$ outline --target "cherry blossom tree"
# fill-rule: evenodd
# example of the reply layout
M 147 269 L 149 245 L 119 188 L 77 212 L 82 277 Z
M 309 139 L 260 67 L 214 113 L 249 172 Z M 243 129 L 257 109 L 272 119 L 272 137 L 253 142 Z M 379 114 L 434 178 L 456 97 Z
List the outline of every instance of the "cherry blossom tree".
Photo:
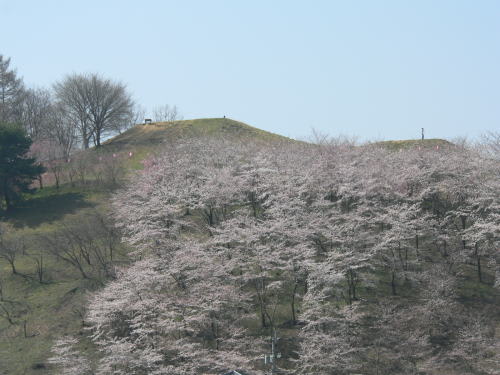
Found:
M 59 371 L 58 373 L 62 375 L 89 375 L 93 374 L 90 361 L 74 347 L 79 343 L 76 338 L 68 336 L 57 340 L 53 347 L 52 346 L 53 357 L 49 358 L 49 362 L 57 367 Z
M 161 255 L 139 261 L 121 274 L 101 292 L 96 294 L 91 301 L 87 320 L 91 325 L 94 340 L 106 352 L 97 373 L 107 374 L 119 369 L 125 373 L 143 373 L 189 374 L 196 370 L 210 375 L 234 366 L 244 367 L 249 365 L 257 354 L 258 340 L 249 340 L 241 323 L 249 313 L 248 296 L 226 280 L 226 275 L 221 266 L 222 259 L 217 259 L 198 245 L 186 243 L 183 247 L 166 249 Z
M 404 299 L 404 303 L 393 301 L 394 317 L 386 323 L 391 328 L 384 333 L 377 322 L 384 316 L 367 295 L 352 306 L 353 297 L 346 300 L 347 304 L 351 303 L 350 315 L 341 315 L 342 303 L 334 286 L 342 282 L 343 251 L 339 251 L 343 240 L 352 241 L 345 233 L 335 240 L 334 233 L 342 233 L 341 229 L 327 231 L 327 227 L 335 228 L 335 223 L 322 219 L 323 232 L 316 236 L 315 246 L 320 253 L 332 252 L 332 256 L 318 262 L 309 271 L 308 287 L 303 308 L 307 324 L 302 333 L 301 357 L 298 368 L 305 373 L 315 372 L 413 373 L 421 369 L 433 371 L 450 367 L 463 370 L 463 365 L 453 362 L 453 345 L 460 346 L 460 331 L 470 325 L 466 307 L 459 300 L 459 275 L 466 275 L 468 257 L 493 259 L 487 249 L 494 249 L 496 220 L 492 203 L 498 201 L 487 186 L 498 185 L 497 166 L 481 158 L 472 151 L 451 148 L 440 152 L 403 152 L 391 153 L 381 150 L 366 150 L 350 156 L 356 168 L 350 172 L 354 181 L 346 190 L 349 198 L 336 218 L 341 218 L 342 228 L 360 222 L 351 238 L 358 242 L 365 238 L 364 246 L 356 246 L 349 255 L 351 259 L 363 259 L 363 248 L 373 249 L 368 253 L 365 286 L 382 270 L 387 270 L 392 276 L 390 294 L 397 295 L 395 275 L 401 273 L 413 294 L 413 299 Z M 405 350 L 396 350 L 396 345 L 381 350 L 381 343 L 373 337 L 382 337 L 385 342 L 394 342 L 387 334 L 400 338 L 399 343 L 414 343 Z M 354 326 L 361 325 L 364 329 L 342 337 L 339 324 L 347 324 L 355 317 Z M 325 363 L 318 358 L 329 352 L 335 352 L 334 346 L 342 351 L 337 360 Z M 378 288 L 376 298 L 377 303 L 390 299 Z M 373 358 L 377 358 L 375 367 L 360 369 L 353 365 L 373 363 Z M 346 199 L 334 189 L 333 200 Z M 488 208 L 481 209 L 480 202 L 484 199 Z M 482 263 L 478 261 L 476 270 L 480 273 Z M 336 325 L 329 326 L 328 319 L 335 321 Z M 364 337 L 365 332 L 372 332 L 372 336 Z M 350 357 L 348 353 L 356 353 L 357 358 Z M 347 278 L 349 289 L 353 283 Z M 409 331 L 410 335 L 403 335 L 403 331 Z M 485 339 L 483 345 L 491 347 Z M 475 361 L 482 361 L 478 355 Z M 480 230 L 484 224 L 485 232 Z
M 453 146 L 430 149 L 387 150 L 375 145 L 356 146 L 343 142 L 329 142 L 313 146 L 294 142 L 269 144 L 254 142 L 241 143 L 204 137 L 168 142 L 161 153 L 144 161 L 144 168 L 112 199 L 116 221 L 127 242 L 134 247 L 132 265 L 119 271 L 104 289 L 92 295 L 86 319 L 102 357 L 96 370 L 98 374 L 187 374 L 195 371 L 212 375 L 233 367 L 261 374 L 264 368 L 257 358 L 267 350 L 263 342 L 281 330 L 293 330 L 293 351 L 288 349 L 277 363 L 295 373 L 348 374 L 411 374 L 449 369 L 456 371 L 486 371 L 488 361 L 496 360 L 491 339 L 497 317 L 486 310 L 479 324 L 477 307 L 464 302 L 464 281 L 482 283 L 484 288 L 494 288 L 494 272 L 498 287 L 499 163 L 470 148 Z M 477 361 L 477 367 L 467 369 L 467 361 Z

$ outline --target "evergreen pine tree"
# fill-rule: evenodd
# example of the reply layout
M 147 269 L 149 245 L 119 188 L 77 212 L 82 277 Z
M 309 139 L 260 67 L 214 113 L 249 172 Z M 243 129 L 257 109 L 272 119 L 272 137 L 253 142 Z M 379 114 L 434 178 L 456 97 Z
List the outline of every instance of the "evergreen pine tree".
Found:
M 32 141 L 25 133 L 21 127 L 13 124 L 0 123 L 0 195 L 2 198 L 0 204 L 3 200 L 8 211 L 20 197 L 21 193 L 32 192 L 30 186 L 33 180 L 44 171 L 44 167 L 37 163 L 35 159 L 26 156 L 30 148 Z

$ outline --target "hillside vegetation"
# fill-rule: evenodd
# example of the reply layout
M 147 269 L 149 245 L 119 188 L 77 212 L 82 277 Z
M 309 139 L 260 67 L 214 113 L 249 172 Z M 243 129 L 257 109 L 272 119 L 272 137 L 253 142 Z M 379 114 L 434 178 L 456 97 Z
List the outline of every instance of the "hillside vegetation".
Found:
M 235 367 L 251 374 L 264 374 L 272 369 L 263 362 L 263 354 L 270 355 L 270 340 L 277 335 L 274 373 L 315 374 L 495 374 L 499 360 L 497 336 L 500 275 L 498 244 L 500 236 L 499 163 L 472 150 L 459 146 L 410 148 L 395 152 L 379 145 L 360 147 L 337 143 L 314 146 L 286 142 L 271 147 L 206 138 L 192 138 L 162 151 L 113 202 L 117 218 L 138 260 L 117 279 L 93 296 L 89 308 L 89 321 L 103 354 L 96 371 L 104 374 L 111 368 L 123 373 L 137 368 L 136 373 L 194 374 L 218 374 Z
M 91 271 L 88 279 L 83 279 L 75 267 L 55 256 L 44 239 L 53 237 L 56 233 L 87 216 L 99 213 L 106 216 L 109 212 L 109 196 L 125 182 L 127 176 L 135 170 L 143 168 L 143 160 L 156 153 L 162 143 L 177 142 L 186 137 L 209 135 L 219 135 L 233 139 L 257 139 L 263 142 L 288 139 L 229 119 L 200 119 L 137 126 L 107 141 L 99 150 L 91 149 L 73 155 L 71 163 L 52 166 L 43 177 L 45 187 L 33 195 L 29 195 L 10 212 L 0 212 L 0 223 L 11 225 L 8 236 L 14 236 L 16 241 L 24 243 L 15 256 L 14 264 L 18 273 L 13 275 L 9 262 L 0 256 L 0 374 L 54 374 L 54 369 L 47 363 L 54 340 L 65 335 L 85 336 L 87 332 L 82 329 L 82 319 L 87 292 L 100 288 L 107 278 Z M 121 243 L 117 259 L 113 260 L 113 265 L 122 265 L 127 263 L 127 248 Z M 37 266 L 42 259 L 42 281 L 38 280 Z M 61 182 L 58 189 L 55 185 L 55 175 Z
M 471 151 L 454 147 L 442 140 L 394 141 L 358 148 L 348 144 L 310 145 L 263 131 L 229 119 L 202 119 L 139 125 L 105 142 L 99 150 L 91 149 L 74 156 L 67 165 L 45 176 L 48 186 L 27 198 L 16 210 L 2 216 L 5 244 L 24 243 L 15 249 L 16 274 L 7 258 L 0 258 L 0 374 L 54 374 L 58 369 L 73 374 L 218 374 L 239 368 L 252 375 L 271 371 L 262 359 L 271 353 L 270 338 L 277 334 L 276 373 L 313 374 L 495 374 L 497 359 L 495 329 L 499 321 L 498 270 L 498 164 Z M 55 173 L 59 173 L 60 188 L 54 186 Z M 74 258 L 63 250 L 72 249 Z

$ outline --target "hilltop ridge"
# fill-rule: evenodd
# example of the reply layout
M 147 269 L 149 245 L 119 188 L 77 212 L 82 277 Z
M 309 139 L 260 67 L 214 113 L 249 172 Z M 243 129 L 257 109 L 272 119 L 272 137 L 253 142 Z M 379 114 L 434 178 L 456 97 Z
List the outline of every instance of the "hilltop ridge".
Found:
M 377 142 L 373 143 L 374 145 L 381 146 L 390 150 L 407 149 L 412 148 L 416 148 L 421 147 L 425 149 L 440 147 L 449 147 L 454 145 L 450 142 L 444 139 L 435 138 L 429 139 L 421 139 L 399 140 L 390 140 Z
M 108 146 L 149 146 L 162 143 L 165 139 L 173 139 L 197 136 L 224 136 L 235 139 L 252 139 L 264 141 L 293 141 L 292 139 L 256 128 L 244 123 L 227 118 L 205 118 L 201 119 L 184 120 L 169 122 L 155 122 L 147 124 L 139 124 L 105 142 L 104 145 Z
M 242 122 L 227 118 L 203 118 L 199 119 L 180 120 L 165 122 L 155 122 L 144 124 L 138 124 L 124 132 L 107 140 L 103 145 L 107 150 L 133 150 L 143 156 L 145 151 L 149 151 L 167 141 L 173 141 L 193 137 L 215 136 L 235 140 L 247 140 L 267 142 L 291 142 L 308 143 L 257 128 Z M 421 147 L 425 149 L 433 149 L 437 147 L 448 147 L 454 144 L 444 139 L 411 139 L 409 140 L 390 140 L 380 141 L 368 144 L 384 147 L 389 150 L 395 150 Z

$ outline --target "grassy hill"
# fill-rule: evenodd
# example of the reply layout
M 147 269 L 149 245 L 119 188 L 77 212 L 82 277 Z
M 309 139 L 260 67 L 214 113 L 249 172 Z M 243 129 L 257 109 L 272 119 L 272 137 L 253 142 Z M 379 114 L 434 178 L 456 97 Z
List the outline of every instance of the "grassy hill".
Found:
M 38 191 L 35 195 L 27 197 L 14 211 L 7 213 L 0 211 L 0 221 L 12 224 L 18 233 L 27 239 L 26 250 L 15 260 L 19 274 L 12 274 L 9 263 L 0 258 L 0 284 L 2 288 L 2 304 L 9 307 L 13 324 L 9 322 L 4 313 L 0 309 L 0 375 L 13 374 L 53 374 L 53 369 L 47 363 L 53 341 L 64 335 L 83 337 L 86 333 L 82 324 L 82 313 L 87 293 L 101 286 L 104 280 L 83 279 L 67 264 L 45 252 L 38 239 L 42 236 L 49 236 L 90 210 L 109 210 L 108 202 L 114 188 L 96 184 L 91 175 L 85 184 L 63 183 L 60 189 L 50 186 Z M 265 142 L 295 141 L 279 135 L 267 132 L 233 120 L 224 118 L 214 118 L 138 125 L 104 143 L 100 152 L 119 153 L 127 156 L 124 165 L 128 174 L 141 167 L 141 160 L 154 153 L 163 142 L 174 142 L 194 136 L 215 136 L 238 140 L 250 139 Z M 437 139 L 423 140 L 387 141 L 377 143 L 392 150 L 415 147 L 432 148 L 451 145 L 448 141 Z M 44 253 L 45 279 L 43 283 L 37 282 L 36 259 Z M 479 294 L 481 298 L 492 293 L 491 289 L 478 290 L 475 284 L 467 294 Z M 127 248 L 123 246 L 115 262 L 127 264 Z M 85 152 L 90 155 L 96 151 L 91 149 Z M 84 341 L 84 345 L 90 348 L 92 344 Z
M 262 130 L 237 121 L 226 118 L 210 118 L 208 119 L 202 119 L 186 120 L 170 122 L 159 122 L 148 124 L 138 125 L 115 137 L 104 143 L 108 147 L 139 147 L 144 146 L 149 147 L 160 144 L 167 140 L 176 140 L 181 138 L 199 136 L 212 136 L 225 137 L 229 139 L 237 139 L 241 140 L 248 139 L 264 141 L 274 141 L 291 140 L 288 138 Z
M 184 120 L 169 122 L 158 122 L 147 124 L 139 124 L 129 129 L 123 133 L 112 138 L 103 143 L 102 149 L 111 152 L 119 152 L 132 153 L 128 167 L 132 169 L 142 168 L 141 161 L 149 155 L 155 153 L 158 148 L 163 144 L 170 142 L 177 142 L 184 138 L 210 136 L 215 136 L 238 141 L 251 140 L 265 143 L 270 142 L 298 142 L 292 139 L 256 128 L 241 122 L 226 118 L 209 118 L 205 119 L 200 119 Z
M 102 280 L 82 279 L 71 266 L 47 253 L 39 241 L 41 237 L 50 236 L 73 221 L 80 220 L 80 216 L 92 210 L 109 211 L 108 200 L 114 189 L 94 183 L 96 176 L 89 174 L 85 183 L 63 183 L 59 189 L 49 186 L 26 198 L 11 212 L 0 212 L 0 222 L 8 223 L 14 227 L 17 235 L 25 239 L 26 249 L 16 257 L 15 264 L 19 274 L 12 274 L 10 264 L 0 257 L 0 276 L 1 296 L 0 305 L 6 307 L 12 323 L 7 320 L 6 312 L 0 309 L 0 375 L 15 374 L 53 374 L 53 369 L 47 362 L 53 341 L 64 335 L 75 335 L 81 337 L 85 334 L 81 316 L 87 293 L 102 285 Z M 115 153 L 124 155 L 126 174 L 142 166 L 141 161 L 156 150 L 164 141 L 178 141 L 184 137 L 205 136 L 215 136 L 238 140 L 252 139 L 264 142 L 283 141 L 293 141 L 285 137 L 264 131 L 230 119 L 219 118 L 190 120 L 142 125 L 138 125 L 107 141 L 99 152 L 106 154 Z M 45 280 L 41 283 L 37 281 L 36 263 L 42 253 Z M 126 262 L 126 248 L 123 247 L 118 262 Z M 95 156 L 96 150 L 90 149 L 84 153 L 98 161 Z

